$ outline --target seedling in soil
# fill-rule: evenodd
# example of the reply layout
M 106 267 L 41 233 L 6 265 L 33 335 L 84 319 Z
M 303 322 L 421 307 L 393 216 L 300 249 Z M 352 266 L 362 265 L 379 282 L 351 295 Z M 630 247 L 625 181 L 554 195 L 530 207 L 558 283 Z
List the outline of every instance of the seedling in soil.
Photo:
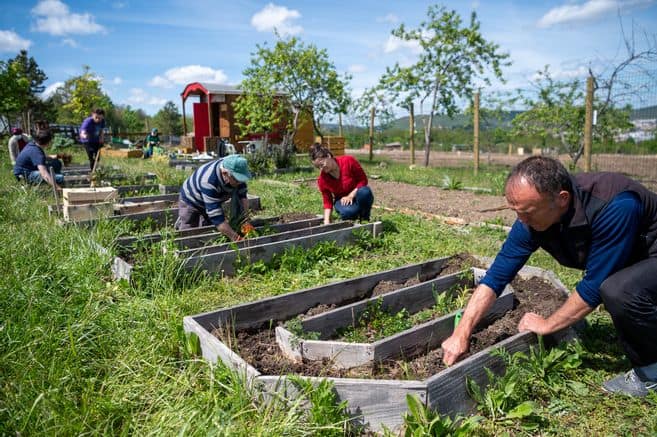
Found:
M 448 290 L 440 294 L 434 290 L 435 303 L 433 307 L 417 312 L 411 316 L 405 308 L 392 315 L 382 307 L 383 302 L 381 298 L 369 303 L 355 324 L 338 332 L 341 340 L 349 342 L 369 342 L 381 339 L 403 331 L 432 319 L 442 316 L 463 307 L 471 292 L 471 288 L 464 287 Z

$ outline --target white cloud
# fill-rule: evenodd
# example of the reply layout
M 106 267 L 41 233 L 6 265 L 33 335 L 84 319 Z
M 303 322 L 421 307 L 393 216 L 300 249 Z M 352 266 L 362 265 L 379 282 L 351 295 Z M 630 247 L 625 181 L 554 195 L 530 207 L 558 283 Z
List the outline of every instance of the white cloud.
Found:
M 364 65 L 360 64 L 352 64 L 347 69 L 349 73 L 362 73 L 366 71 L 367 69 L 368 68 Z
M 537 25 L 540 28 L 548 28 L 560 24 L 582 21 L 588 21 L 599 17 L 610 12 L 615 12 L 621 6 L 621 2 L 614 0 L 588 0 L 581 4 L 569 4 L 557 7 L 550 10 L 542 17 L 538 20 Z
M 210 67 L 198 65 L 188 65 L 167 70 L 164 74 L 155 76 L 149 83 L 150 86 L 164 88 L 171 88 L 177 85 L 185 85 L 192 82 L 202 82 L 225 83 L 227 80 L 227 75 L 221 70 L 216 70 Z
M 377 22 L 382 23 L 388 23 L 395 24 L 399 22 L 400 21 L 398 16 L 392 13 L 389 13 L 384 16 L 378 17 L 376 19 Z
M 114 9 L 122 9 L 126 7 L 127 5 L 127 3 L 125 2 L 115 2 L 111 4 Z
M 140 88 L 133 88 L 129 90 L 130 94 L 126 100 L 129 103 L 135 105 L 151 105 L 160 106 L 164 105 L 167 101 L 167 99 L 150 95 Z
M 304 29 L 299 25 L 295 25 L 292 21 L 301 17 L 300 11 L 289 9 L 284 6 L 278 6 L 270 3 L 260 11 L 254 14 L 251 20 L 251 25 L 256 28 L 259 32 L 277 31 L 282 36 L 295 35 L 301 33 Z
M 32 14 L 35 18 L 35 22 L 31 25 L 31 30 L 58 36 L 73 34 L 89 34 L 102 33 L 106 32 L 104 27 L 95 22 L 94 16 L 88 13 L 81 14 L 71 13 L 68 6 L 59 0 L 42 0 L 31 10 Z
M 393 35 L 389 35 L 388 39 L 384 45 L 384 53 L 392 53 L 399 50 L 406 49 L 410 50 L 411 53 L 417 54 L 422 51 L 419 41 L 415 40 L 407 41 L 399 38 Z
M 114 77 L 111 82 L 116 85 L 118 85 L 122 83 L 123 82 L 122 78 L 117 76 L 118 77 Z
M 30 40 L 23 39 L 19 35 L 12 31 L 6 30 L 0 30 L 0 52 L 17 52 L 24 49 L 28 49 L 32 43 Z
M 64 82 L 56 82 L 46 87 L 44 91 L 40 94 L 43 99 L 46 99 L 52 96 L 58 88 L 64 86 Z
M 67 45 L 73 48 L 77 48 L 78 46 L 78 44 L 74 39 L 70 38 L 66 38 L 62 40 L 63 45 Z

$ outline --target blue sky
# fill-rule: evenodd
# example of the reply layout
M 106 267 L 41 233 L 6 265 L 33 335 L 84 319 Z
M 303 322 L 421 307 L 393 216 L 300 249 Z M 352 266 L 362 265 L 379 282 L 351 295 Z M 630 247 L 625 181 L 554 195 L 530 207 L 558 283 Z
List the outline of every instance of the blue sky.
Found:
M 127 104 L 153 115 L 170 99 L 180 108 L 180 94 L 186 83 L 204 81 L 238 84 L 257 44 L 275 41 L 274 28 L 284 35 L 293 35 L 327 50 L 338 71 L 352 74 L 351 87 L 355 95 L 375 83 L 388 65 L 412 63 L 416 55 L 414 48 L 392 38 L 389 32 L 401 23 L 414 28 L 422 21 L 431 2 L 411 0 L 335 0 L 277 1 L 170 0 L 156 1 L 110 0 L 81 1 L 73 0 L 0 0 L 0 59 L 14 58 L 20 49 L 27 49 L 47 75 L 49 91 L 72 76 L 81 74 L 83 65 L 87 65 L 102 79 L 103 87 L 115 104 Z M 499 0 L 449 1 L 442 4 L 459 12 L 466 22 L 472 9 L 477 12 L 484 36 L 510 54 L 513 65 L 505 71 L 508 88 L 525 87 L 536 71 L 549 64 L 556 77 L 563 78 L 582 76 L 588 66 L 618 60 L 624 54 L 619 24 L 619 13 L 627 30 L 634 24 L 641 29 L 653 33 L 657 22 L 657 0 L 559 0 L 555 1 Z

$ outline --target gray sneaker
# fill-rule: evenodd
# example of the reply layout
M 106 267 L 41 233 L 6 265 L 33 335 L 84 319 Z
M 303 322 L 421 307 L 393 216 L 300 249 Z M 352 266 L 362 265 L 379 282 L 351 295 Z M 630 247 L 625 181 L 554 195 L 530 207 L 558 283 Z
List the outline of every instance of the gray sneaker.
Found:
M 613 378 L 603 383 L 603 389 L 608 392 L 624 394 L 637 397 L 644 397 L 651 391 L 657 390 L 657 381 L 642 381 L 633 369 L 623 374 L 620 374 Z

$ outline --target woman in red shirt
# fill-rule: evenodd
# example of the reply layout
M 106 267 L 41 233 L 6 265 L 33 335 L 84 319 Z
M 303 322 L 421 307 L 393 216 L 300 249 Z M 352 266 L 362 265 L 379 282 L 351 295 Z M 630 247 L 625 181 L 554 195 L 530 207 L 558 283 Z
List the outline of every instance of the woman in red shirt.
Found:
M 317 142 L 311 146 L 309 154 L 314 166 L 321 170 L 318 179 L 318 186 L 323 198 L 324 214 L 324 224 L 330 223 L 330 218 L 333 206 L 343 220 L 369 220 L 374 198 L 371 189 L 367 186 L 368 182 L 367 177 L 361 166 L 354 157 L 347 155 L 334 157 L 330 151 Z

